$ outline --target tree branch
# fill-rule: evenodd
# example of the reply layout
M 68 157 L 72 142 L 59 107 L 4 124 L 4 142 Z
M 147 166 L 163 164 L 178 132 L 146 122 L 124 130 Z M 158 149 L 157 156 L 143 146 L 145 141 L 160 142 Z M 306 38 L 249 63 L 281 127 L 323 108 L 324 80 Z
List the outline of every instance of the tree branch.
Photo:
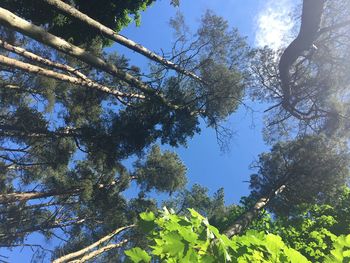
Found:
M 58 191 L 38 192 L 19 192 L 3 194 L 0 194 L 0 204 L 6 204 L 21 201 L 19 202 L 23 202 L 34 199 L 47 198 L 47 197 L 65 195 L 70 195 L 79 193 L 83 191 L 83 189 L 77 188 L 73 189 L 72 189 L 64 191 Z

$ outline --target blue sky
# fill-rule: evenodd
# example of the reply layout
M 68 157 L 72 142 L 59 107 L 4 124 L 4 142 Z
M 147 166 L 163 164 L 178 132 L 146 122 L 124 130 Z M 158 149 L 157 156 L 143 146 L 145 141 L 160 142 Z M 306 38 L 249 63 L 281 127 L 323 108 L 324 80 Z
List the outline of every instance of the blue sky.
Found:
M 143 13 L 140 27 L 132 25 L 125 29 L 120 33 L 157 52 L 170 50 L 174 33 L 169 26 L 169 19 L 179 11 L 184 15 L 186 23 L 194 32 L 198 26 L 200 18 L 209 8 L 217 15 L 224 17 L 232 27 L 237 27 L 242 36 L 246 36 L 250 46 L 261 46 L 268 45 L 274 48 L 280 48 L 288 39 L 283 39 L 284 35 L 291 30 L 293 24 L 288 15 L 292 9 L 293 1 L 289 0 L 282 0 L 278 3 L 271 0 L 266 1 L 256 0 L 243 1 L 239 0 L 211 0 L 181 1 L 179 9 L 171 7 L 168 0 L 162 0 L 157 2 Z M 171 149 L 178 153 L 188 168 L 189 188 L 193 183 L 198 183 L 208 188 L 211 193 L 224 186 L 226 196 L 225 200 L 227 204 L 237 203 L 241 196 L 249 194 L 248 185 L 245 181 L 249 180 L 249 176 L 252 172 L 249 168 L 250 164 L 264 151 L 268 150 L 269 146 L 265 145 L 262 138 L 263 112 L 268 106 L 247 100 L 247 104 L 253 109 L 247 109 L 243 106 L 227 120 L 227 125 L 235 134 L 232 139 L 229 153 L 223 153 L 217 144 L 215 131 L 202 125 L 202 133 L 189 141 L 187 148 Z M 146 64 L 147 60 L 136 53 L 127 50 L 119 45 L 115 45 L 112 49 L 126 55 L 135 65 Z
M 195 0 L 190 1 L 182 0 L 179 8 L 175 8 L 169 5 L 170 0 L 159 0 L 142 14 L 141 27 L 131 25 L 120 33 L 130 38 L 157 52 L 170 49 L 172 41 L 172 32 L 169 27 L 169 20 L 178 10 L 183 13 L 189 26 L 195 31 L 202 14 L 208 9 L 225 18 L 232 27 L 237 27 L 242 35 L 247 37 L 250 45 L 268 45 L 277 49 L 289 40 L 283 36 L 293 28 L 293 23 L 288 19 L 288 15 L 294 2 L 290 0 L 275 1 L 271 0 L 264 1 L 260 0 Z M 221 152 L 216 140 L 215 131 L 211 129 L 207 129 L 202 124 L 202 133 L 189 140 L 187 148 L 182 147 L 175 149 L 188 168 L 189 187 L 196 182 L 206 187 L 213 193 L 220 187 L 224 187 L 226 196 L 226 204 L 237 203 L 241 196 L 249 194 L 248 184 L 243 182 L 249 179 L 251 172 L 249 165 L 257 158 L 258 154 L 268 150 L 269 146 L 265 145 L 262 138 L 263 110 L 267 107 L 247 100 L 247 104 L 253 108 L 254 112 L 242 107 L 228 119 L 227 125 L 233 129 L 234 135 L 230 144 L 230 151 L 225 153 Z M 0 254 L 10 257 L 5 261 L 19 263 L 30 262 L 30 258 L 33 253 L 29 247 L 22 250 L 16 249 L 12 252 L 0 250 Z M 147 61 L 139 55 L 129 51 L 115 44 L 112 49 L 125 54 L 130 58 L 132 63 L 139 65 L 146 65 Z M 30 241 L 45 245 L 46 241 L 37 235 L 30 237 Z M 57 243 L 46 244 L 51 247 Z

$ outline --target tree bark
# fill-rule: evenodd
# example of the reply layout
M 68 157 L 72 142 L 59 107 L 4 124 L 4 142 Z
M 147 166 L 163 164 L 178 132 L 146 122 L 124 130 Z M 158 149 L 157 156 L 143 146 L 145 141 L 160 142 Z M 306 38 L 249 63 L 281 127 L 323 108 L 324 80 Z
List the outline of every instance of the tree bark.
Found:
M 17 202 L 24 202 L 29 200 L 45 198 L 54 196 L 69 195 L 73 195 L 79 193 L 83 191 L 83 189 L 75 188 L 77 189 L 72 189 L 64 191 L 58 191 L 38 192 L 19 192 L 4 194 L 0 194 L 0 204 L 7 204 Z
M 101 248 L 90 253 L 81 258 L 81 259 L 70 261 L 70 263 L 81 263 L 86 262 L 91 259 L 96 257 L 103 253 L 113 249 L 118 248 L 127 243 L 128 241 L 129 240 L 125 239 L 124 240 L 116 244 L 112 244 L 102 247 Z
M 68 254 L 57 259 L 52 262 L 53 263 L 62 263 L 78 257 L 85 254 L 89 251 L 99 246 L 103 243 L 109 240 L 121 232 L 130 228 L 134 227 L 136 225 L 129 225 L 131 226 L 127 226 L 116 229 L 116 230 L 100 239 L 94 243 L 78 251 Z M 87 256 L 90 255 L 89 253 Z M 81 261 L 76 261 L 79 262 Z
M 46 59 L 26 50 L 26 49 L 16 46 L 13 45 L 5 41 L 0 39 L 0 46 L 8 51 L 15 53 L 30 60 L 38 62 L 47 66 L 65 71 L 74 75 L 82 79 L 87 81 L 91 81 L 91 80 L 87 78 L 87 76 L 80 72 L 76 69 L 67 65 L 62 64 L 54 62 L 48 59 Z
M 100 32 L 106 37 L 138 53 L 143 55 L 148 58 L 167 67 L 192 78 L 199 81 L 203 81 L 200 77 L 193 73 L 182 68 L 178 65 L 151 51 L 145 47 L 119 34 L 110 28 L 107 27 L 83 13 L 78 10 L 72 6 L 67 4 L 60 0 L 43 0 L 57 9 L 61 11 L 65 14 L 87 24 L 90 27 L 94 28 Z
M 13 68 L 25 71 L 32 74 L 38 74 L 47 77 L 77 85 L 83 86 L 88 88 L 92 88 L 103 92 L 109 94 L 113 95 L 119 98 L 125 97 L 136 98 L 144 98 L 144 96 L 139 94 L 129 94 L 121 92 L 117 90 L 113 90 L 105 86 L 90 80 L 89 81 L 79 78 L 67 75 L 60 73 L 34 65 L 27 63 L 11 58 L 0 55 L 0 64 Z
M 255 204 L 255 205 L 237 219 L 234 223 L 225 233 L 228 237 L 231 237 L 239 234 L 249 226 L 254 219 L 258 216 L 259 212 L 267 206 L 271 199 L 272 199 L 279 194 L 285 189 L 286 185 L 282 183 L 277 189 L 273 191 L 267 196 L 261 197 Z

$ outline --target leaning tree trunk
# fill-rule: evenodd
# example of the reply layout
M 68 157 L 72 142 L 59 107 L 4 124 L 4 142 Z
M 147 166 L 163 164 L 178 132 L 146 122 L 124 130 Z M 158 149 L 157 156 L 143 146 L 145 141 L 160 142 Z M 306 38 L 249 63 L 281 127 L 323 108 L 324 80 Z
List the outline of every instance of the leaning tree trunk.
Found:
M 44 1 L 61 11 L 65 14 L 78 20 L 99 31 L 105 36 L 110 39 L 152 60 L 176 71 L 192 78 L 199 81 L 203 80 L 198 76 L 192 72 L 188 71 L 176 64 L 172 62 L 161 56 L 160 56 L 141 45 L 119 34 L 110 28 L 107 27 L 92 18 L 81 12 L 72 6 L 67 4 L 60 0 L 42 0 Z
M 55 79 L 60 81 L 67 82 L 72 84 L 95 89 L 105 93 L 113 95 L 119 98 L 125 97 L 129 97 L 144 98 L 144 96 L 139 94 L 132 94 L 124 93 L 114 89 L 105 86 L 95 82 L 91 80 L 88 81 L 80 78 L 64 74 L 58 72 L 27 63 L 11 58 L 0 55 L 0 64 L 13 68 L 14 68 L 33 74 L 41 75 L 47 77 Z
M 77 189 L 72 189 L 64 191 L 58 191 L 38 192 L 19 192 L 3 194 L 0 194 L 0 204 L 7 204 L 17 202 L 24 202 L 29 200 L 38 199 L 56 196 L 69 195 L 73 195 L 79 193 L 83 191 L 83 189 L 81 189 L 75 188 Z
M 276 190 L 272 191 L 269 195 L 262 197 L 257 201 L 253 207 L 252 207 L 238 218 L 234 223 L 225 233 L 228 237 L 233 237 L 231 236 L 237 235 L 243 232 L 252 222 L 259 214 L 261 210 L 265 208 L 274 197 L 283 192 L 286 186 L 285 184 L 281 184 Z
M 310 48 L 317 37 L 319 32 L 325 3 L 325 0 L 304 0 L 303 4 L 300 30 L 298 35 L 284 51 L 280 59 L 279 68 L 281 83 L 284 96 L 283 106 L 293 115 L 300 118 L 303 118 L 298 111 L 295 111 L 292 99 L 293 95 L 290 85 L 290 71 L 292 66 L 302 54 L 302 53 Z M 271 200 L 285 189 L 287 179 L 268 195 L 260 198 L 251 208 L 235 221 L 233 225 L 225 232 L 230 237 L 239 234 L 249 226 L 263 208 L 265 208 Z
M 61 257 L 53 261 L 53 263 L 61 263 L 69 261 L 71 262 L 70 260 L 78 257 L 83 256 L 82 259 L 88 260 L 108 250 L 118 247 L 127 242 L 127 240 L 121 242 L 121 243 L 109 245 L 111 247 L 104 247 L 101 252 L 99 249 L 89 253 L 88 252 L 100 246 L 104 243 L 111 240 L 113 237 L 122 232 L 126 230 L 135 226 L 136 225 L 128 225 L 130 226 L 121 227 L 115 230 L 111 233 L 103 237 L 94 243 L 80 250 L 71 253 Z M 77 260 L 77 262 L 80 262 L 81 258 L 80 260 Z M 87 252 L 88 253 L 88 254 L 84 256 Z

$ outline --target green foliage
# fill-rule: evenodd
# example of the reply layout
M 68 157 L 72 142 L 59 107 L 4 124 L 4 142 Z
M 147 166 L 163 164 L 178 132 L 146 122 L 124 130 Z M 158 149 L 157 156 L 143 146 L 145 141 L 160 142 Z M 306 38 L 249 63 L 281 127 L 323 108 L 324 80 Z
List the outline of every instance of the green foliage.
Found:
M 350 234 L 346 236 L 340 236 L 335 240 L 334 244 L 334 248 L 331 252 L 331 255 L 328 256 L 325 261 L 327 263 L 341 263 L 341 262 L 345 263 L 350 262 Z
M 166 192 L 172 192 L 183 188 L 187 182 L 186 173 L 186 168 L 179 158 L 175 153 L 169 151 L 161 152 L 159 146 L 153 146 L 147 157 L 147 158 L 144 162 L 138 161 L 135 164 L 135 169 L 134 176 L 136 176 L 138 183 L 143 191 L 149 191 L 153 188 L 159 191 Z
M 183 86 L 177 85 L 172 87 L 173 93 L 181 94 L 187 100 L 193 102 L 193 96 L 199 98 L 195 100 L 196 106 L 202 108 L 202 115 L 206 117 L 208 126 L 218 128 L 218 123 L 224 119 L 237 109 L 243 96 L 246 85 L 247 64 L 250 53 L 245 40 L 238 32 L 236 28 L 230 28 L 226 20 L 210 11 L 208 11 L 201 17 L 200 26 L 195 33 L 190 32 L 185 23 L 185 18 L 180 14 L 171 20 L 171 25 L 174 29 L 177 37 L 177 44 L 174 48 L 181 56 L 181 60 L 185 67 L 189 70 L 196 73 L 201 78 L 201 82 L 190 80 L 186 80 Z M 186 92 L 181 88 L 186 87 Z
M 241 43 L 245 48 L 245 40 L 234 30 L 229 30 L 227 22 L 211 13 L 206 15 L 212 19 L 204 20 L 197 36 L 200 40 L 188 52 L 174 48 L 184 60 L 175 61 L 198 74 L 203 73 L 208 83 L 205 88 L 201 83 L 180 74 L 161 69 L 159 75 L 141 71 L 124 57 L 114 53 L 102 52 L 101 47 L 107 43 L 100 39 L 100 33 L 57 13 L 54 8 L 47 6 L 43 1 L 2 1 L 0 5 L 66 39 L 82 46 L 110 63 L 117 66 L 150 85 L 156 94 L 162 94 L 172 107 L 147 92 L 144 99 L 125 97 L 122 102 L 114 96 L 94 89 L 70 84 L 34 74 L 25 74 L 18 70 L 6 70 L 0 74 L 0 110 L 2 118 L 0 130 L 1 156 L 5 163 L 0 168 L 7 167 L 1 175 L 1 193 L 37 191 L 51 193 L 57 190 L 61 194 L 50 196 L 35 207 L 31 206 L 32 199 L 15 208 L 10 204 L 0 205 L 0 212 L 3 216 L 0 226 L 8 235 L 0 237 L 0 242 L 7 245 L 20 244 L 31 233 L 40 231 L 48 236 L 55 232 L 55 228 L 63 226 L 70 242 L 57 249 L 57 256 L 78 249 L 112 230 L 135 220 L 140 212 L 148 209 L 152 211 L 156 210 L 156 201 L 148 197 L 148 192 L 153 190 L 169 193 L 181 190 L 186 183 L 186 168 L 175 154 L 168 151 L 163 152 L 157 147 L 150 148 L 157 142 L 175 147 L 186 144 L 188 139 L 200 132 L 199 121 L 202 116 L 215 126 L 237 108 L 240 101 L 225 95 L 243 96 L 241 69 L 238 65 L 246 56 L 239 56 Z M 141 93 L 137 89 L 109 74 L 45 46 L 10 30 L 0 30 L 2 38 L 50 60 L 71 66 L 98 83 L 126 93 Z M 153 1 L 76 1 L 67 2 L 102 23 L 117 30 L 130 21 L 126 17 L 148 7 Z M 131 199 L 124 198 L 123 192 L 127 190 L 131 181 L 136 181 L 140 191 Z M 210 202 L 211 214 L 219 213 L 223 206 L 223 196 L 218 193 L 217 201 Z M 146 242 L 138 233 L 130 231 L 130 242 L 142 245 Z M 136 158 L 135 166 L 126 169 L 122 163 L 131 156 Z M 225 29 L 218 37 L 224 41 L 220 48 L 216 48 L 215 30 Z M 1 54 L 23 60 L 20 56 L 1 50 Z M 203 44 L 207 39 L 211 44 L 201 50 L 199 43 Z M 207 59 L 212 59 L 212 63 L 204 63 Z M 30 220 L 34 215 L 38 215 L 36 220 Z M 150 152 L 146 157 L 146 151 L 151 148 Z
M 263 232 L 249 231 L 244 236 L 236 236 L 231 239 L 219 233 L 218 229 L 209 224 L 208 220 L 192 209 L 188 209 L 190 213 L 188 217 L 176 215 L 164 208 L 164 209 L 157 218 L 152 212 L 140 214 L 140 226 L 145 232 L 151 242 L 148 249 L 134 248 L 126 251 L 127 260 L 133 262 L 150 262 L 150 257 L 156 262 L 252 262 L 310 262 L 297 251 L 286 246 L 280 237 L 272 234 L 264 234 Z
M 334 242 L 337 236 L 342 235 L 346 235 L 350 233 L 350 211 L 349 207 L 350 197 L 350 190 L 347 186 L 338 191 L 340 192 L 337 199 L 330 199 L 324 205 L 313 204 L 311 205 L 307 204 L 299 205 L 287 216 L 279 216 L 269 221 L 269 228 L 262 227 L 258 228 L 281 236 L 285 243 L 289 246 L 297 250 L 307 257 L 311 262 L 323 262 L 332 249 L 334 249 Z
M 108 40 L 101 38 L 100 34 L 97 30 L 87 27 L 81 22 L 62 15 L 49 5 L 41 1 L 6 0 L 2 1 L 1 2 L 0 6 L 10 10 L 22 17 L 29 20 L 38 25 L 46 26 L 50 32 L 73 42 L 79 45 L 83 44 L 86 45 L 97 39 L 101 40 L 104 45 L 110 43 Z M 105 25 L 119 32 L 123 27 L 127 26 L 130 22 L 135 21 L 138 25 L 140 22 L 140 12 L 144 10 L 155 1 L 153 0 L 91 0 L 87 1 L 83 0 L 73 0 L 68 2 L 82 12 Z
M 198 184 L 194 184 L 190 189 L 185 189 L 178 191 L 176 195 L 171 199 L 165 201 L 162 205 L 174 210 L 178 214 L 182 215 L 186 215 L 190 212 L 186 209 L 190 207 L 192 208 L 209 218 L 216 215 L 220 216 L 222 214 L 222 210 L 225 208 L 224 203 L 224 193 L 222 188 L 215 193 L 213 197 L 208 196 L 208 189 Z

